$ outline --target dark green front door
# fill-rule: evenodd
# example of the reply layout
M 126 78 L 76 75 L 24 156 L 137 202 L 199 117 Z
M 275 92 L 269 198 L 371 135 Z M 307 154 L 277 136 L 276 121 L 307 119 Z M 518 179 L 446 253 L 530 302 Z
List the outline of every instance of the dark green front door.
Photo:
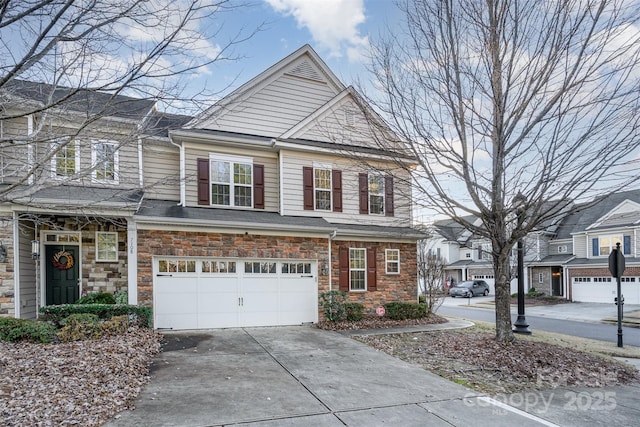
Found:
M 78 246 L 51 245 L 46 247 L 45 253 L 46 257 L 43 261 L 46 266 L 46 305 L 54 305 L 72 303 L 79 299 L 78 272 L 79 272 L 78 257 Z

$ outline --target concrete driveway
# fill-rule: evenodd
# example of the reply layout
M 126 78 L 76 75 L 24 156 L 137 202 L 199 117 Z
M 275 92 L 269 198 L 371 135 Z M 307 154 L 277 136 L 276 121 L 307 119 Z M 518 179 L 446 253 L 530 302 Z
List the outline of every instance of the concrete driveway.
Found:
M 137 398 L 135 410 L 122 413 L 107 426 L 208 426 L 242 424 L 254 426 L 372 426 L 380 425 L 425 426 L 539 426 L 542 420 L 514 409 L 494 406 L 485 398 L 470 390 L 337 333 L 324 331 L 307 326 L 266 328 L 230 329 L 166 334 L 168 343 L 153 364 L 150 382 Z

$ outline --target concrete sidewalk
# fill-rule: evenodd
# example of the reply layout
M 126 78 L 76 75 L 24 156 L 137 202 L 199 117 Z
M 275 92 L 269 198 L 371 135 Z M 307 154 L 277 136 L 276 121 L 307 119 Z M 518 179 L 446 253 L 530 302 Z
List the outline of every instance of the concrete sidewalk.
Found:
M 614 421 L 618 425 L 633 425 L 640 416 L 635 397 L 640 389 L 631 387 L 617 388 L 598 401 L 600 389 L 581 390 L 555 390 L 546 394 L 540 392 L 490 397 L 480 394 L 337 333 L 306 326 L 212 330 L 165 334 L 168 342 L 153 364 L 150 382 L 137 398 L 135 410 L 124 412 L 106 426 L 210 426 L 227 425 L 272 426 L 426 426 L 509 426 L 598 425 Z M 586 404 L 586 397 L 601 404 L 595 410 Z M 578 412 L 562 409 L 579 403 Z

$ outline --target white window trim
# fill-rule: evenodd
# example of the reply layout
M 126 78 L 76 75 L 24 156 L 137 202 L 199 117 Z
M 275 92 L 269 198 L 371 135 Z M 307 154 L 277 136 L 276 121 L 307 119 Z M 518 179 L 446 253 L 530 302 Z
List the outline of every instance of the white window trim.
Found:
M 349 248 L 349 292 L 366 292 L 368 288 L 367 277 L 367 248 Z M 354 269 L 351 268 L 351 255 L 352 251 L 364 251 L 364 266 L 361 270 L 360 268 Z M 364 271 L 364 289 L 352 289 L 351 272 L 354 271 Z
M 391 275 L 399 275 L 400 273 L 400 250 L 398 249 L 385 249 L 385 270 L 386 274 Z M 389 260 L 388 255 L 391 251 L 397 253 L 397 260 Z M 389 271 L 389 266 L 390 262 L 392 264 L 397 264 L 397 271 Z
M 613 239 L 619 238 L 622 251 L 624 253 L 624 234 L 611 234 L 607 235 L 596 235 L 590 237 L 589 242 L 592 246 L 593 239 L 598 238 L 598 253 L 595 257 L 608 257 L 612 251 L 616 246 Z M 609 239 L 609 253 L 605 254 L 601 254 L 602 240 L 604 239 Z M 588 251 L 592 253 L 592 248 Z
M 229 192 L 229 205 L 213 203 L 213 199 L 210 193 L 210 206 L 221 206 L 245 209 L 252 209 L 254 206 L 254 198 L 255 196 L 253 188 L 254 184 L 253 167 L 253 158 L 213 153 L 209 153 L 209 167 L 211 168 L 211 161 L 222 162 L 226 162 L 230 163 L 230 171 Z M 242 187 L 251 187 L 251 201 L 250 206 L 235 206 L 235 184 L 233 178 L 234 173 L 233 168 L 234 163 L 251 165 L 251 186 L 243 185 L 238 185 Z M 212 183 L 211 176 L 211 169 L 209 175 L 209 191 L 211 194 L 211 187 Z
M 119 184 L 119 145 L 117 142 L 108 140 L 92 140 L 91 143 L 91 153 L 92 167 L 93 169 L 91 174 L 92 182 L 106 184 Z M 97 178 L 97 169 L 99 165 L 97 163 L 97 146 L 100 144 L 104 144 L 113 145 L 115 149 L 114 152 L 114 180 L 100 179 Z
M 117 262 L 119 258 L 118 243 L 118 233 L 114 232 L 96 231 L 95 238 L 95 254 L 96 262 Z M 99 241 L 98 235 L 115 235 L 116 240 L 116 244 L 115 259 L 104 259 L 99 256 L 100 252 L 98 247 Z
M 57 175 L 57 163 L 59 150 L 64 149 L 60 146 L 64 143 L 63 142 L 55 141 L 52 143 L 57 146 L 56 151 L 51 160 L 51 177 L 55 179 L 59 179 L 61 180 L 68 179 L 79 173 L 80 169 L 80 145 L 77 139 L 73 139 L 72 141 L 69 141 L 65 148 L 72 144 L 75 145 L 75 167 L 73 175 Z
M 538 276 L 538 282 L 540 283 L 544 283 L 544 275 L 543 273 L 539 273 Z
M 385 187 L 386 183 L 385 181 L 385 177 L 377 173 L 373 173 L 369 172 L 367 176 L 368 204 L 368 211 L 370 215 L 374 215 L 383 216 L 385 215 L 386 202 L 385 197 Z M 382 197 L 382 207 L 381 212 L 377 213 L 373 213 L 371 210 L 371 196 L 377 196 Z M 381 189 L 381 193 L 372 193 L 371 190 L 370 181 L 371 177 L 379 178 L 382 182 Z
M 333 211 L 333 175 L 331 165 L 323 165 L 314 163 L 313 168 L 313 186 L 314 190 L 313 194 L 314 210 L 322 212 L 328 212 Z M 329 189 L 320 188 L 319 190 L 316 186 L 316 170 L 325 170 L 329 171 Z M 316 192 L 317 190 L 328 192 L 329 194 L 329 205 L 328 209 L 318 209 L 317 206 Z
M 560 253 L 566 253 L 568 252 L 568 248 L 567 245 L 559 245 L 557 248 L 557 252 Z

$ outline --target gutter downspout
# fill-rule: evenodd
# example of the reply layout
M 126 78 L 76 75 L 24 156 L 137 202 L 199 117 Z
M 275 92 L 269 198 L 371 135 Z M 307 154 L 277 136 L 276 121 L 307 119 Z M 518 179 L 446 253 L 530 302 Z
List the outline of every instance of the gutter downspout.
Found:
M 180 158 L 179 168 L 180 180 L 180 201 L 177 206 L 186 207 L 186 179 L 185 156 L 185 152 L 183 144 L 178 144 L 174 142 L 171 134 L 169 134 L 169 142 L 173 145 L 179 148 Z
M 329 292 L 333 291 L 332 290 L 332 250 L 331 248 L 332 244 L 332 240 L 336 237 L 337 233 L 337 230 L 333 230 L 329 235 L 328 240 L 328 264 L 329 286 Z

